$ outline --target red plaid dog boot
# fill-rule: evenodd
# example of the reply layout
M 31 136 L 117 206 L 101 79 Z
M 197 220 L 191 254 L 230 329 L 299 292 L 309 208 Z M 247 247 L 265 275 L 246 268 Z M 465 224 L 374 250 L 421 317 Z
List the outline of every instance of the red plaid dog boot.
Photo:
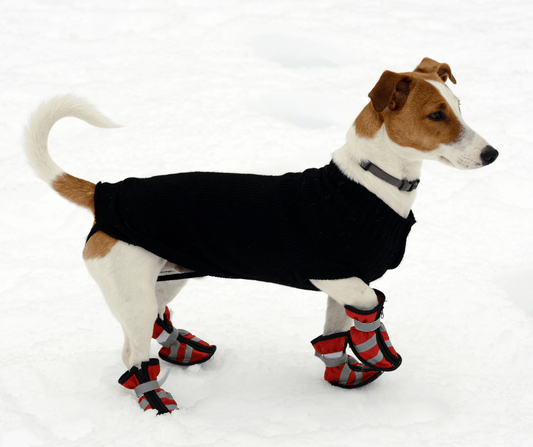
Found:
M 391 371 L 396 369 L 400 366 L 402 359 L 392 345 L 385 327 L 381 321 L 382 312 L 385 301 L 385 297 L 383 293 L 377 290 L 374 290 L 378 298 L 378 305 L 373 309 L 367 311 L 358 309 L 348 305 L 345 306 L 346 313 L 349 317 L 354 319 L 354 325 L 350 331 L 349 343 L 351 348 L 356 356 L 364 365 L 373 370 L 380 371 Z
M 185 330 L 178 329 L 174 328 L 170 319 L 170 311 L 167 306 L 162 320 L 159 316 L 154 324 L 153 337 L 163 346 L 159 352 L 159 357 L 164 360 L 171 363 L 184 366 L 188 366 L 205 362 L 213 356 L 216 350 L 216 346 L 209 344 Z
M 382 372 L 369 369 L 362 364 L 358 362 L 352 357 L 346 354 L 346 349 L 349 332 L 325 336 L 318 337 L 311 342 L 316 352 L 315 356 L 322 360 L 326 366 L 324 379 L 333 385 L 345 388 L 357 388 L 369 384 L 378 378 Z
M 120 384 L 129 389 L 133 389 L 138 397 L 138 402 L 141 408 L 145 411 L 149 409 L 153 409 L 158 411 L 158 415 L 168 413 L 178 409 L 177 405 L 171 394 L 162 389 L 157 381 L 157 378 L 160 372 L 160 365 L 158 359 L 152 359 L 142 363 L 140 368 L 134 367 L 122 375 L 119 380 Z

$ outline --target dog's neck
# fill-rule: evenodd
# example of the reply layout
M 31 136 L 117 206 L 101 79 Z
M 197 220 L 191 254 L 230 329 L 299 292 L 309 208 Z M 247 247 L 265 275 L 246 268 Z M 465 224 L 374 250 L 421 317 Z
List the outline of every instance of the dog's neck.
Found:
M 348 130 L 346 143 L 333 154 L 333 160 L 342 172 L 352 180 L 362 185 L 377 196 L 402 217 L 407 218 L 416 196 L 416 191 L 407 192 L 398 190 L 398 188 L 380 179 L 370 172 L 365 171 L 359 164 L 368 160 L 387 173 L 399 179 L 414 180 L 419 179 L 422 164 L 422 160 L 416 160 L 405 158 L 408 152 L 412 153 L 412 149 L 401 147 L 390 140 L 383 124 L 374 134 L 373 138 L 360 137 L 355 129 L 357 122 Z

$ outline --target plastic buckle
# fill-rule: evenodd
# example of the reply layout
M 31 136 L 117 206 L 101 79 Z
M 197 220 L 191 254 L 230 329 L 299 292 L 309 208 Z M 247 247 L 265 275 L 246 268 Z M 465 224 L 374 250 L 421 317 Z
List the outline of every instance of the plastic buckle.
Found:
M 401 191 L 411 192 L 414 190 L 416 190 L 420 182 L 420 180 L 419 179 L 412 181 L 402 180 L 402 181 L 398 188 Z
M 416 190 L 420 182 L 420 180 L 418 179 L 414 181 L 413 180 L 412 185 L 410 191 Z

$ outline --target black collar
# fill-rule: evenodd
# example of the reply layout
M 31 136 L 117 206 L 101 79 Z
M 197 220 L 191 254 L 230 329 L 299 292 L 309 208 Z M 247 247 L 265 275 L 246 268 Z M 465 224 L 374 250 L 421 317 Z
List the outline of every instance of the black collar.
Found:
M 413 181 L 409 181 L 405 179 L 401 180 L 394 177 L 382 170 L 378 167 L 369 161 L 361 162 L 360 165 L 364 170 L 370 172 L 377 177 L 386 182 L 396 187 L 401 191 L 410 192 L 416 190 L 420 181 L 419 179 Z

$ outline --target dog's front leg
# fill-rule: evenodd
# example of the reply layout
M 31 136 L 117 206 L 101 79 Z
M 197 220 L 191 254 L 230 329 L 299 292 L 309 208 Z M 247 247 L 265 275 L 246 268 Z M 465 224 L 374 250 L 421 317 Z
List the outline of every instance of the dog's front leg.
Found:
M 311 280 L 311 283 L 320 290 L 326 293 L 331 297 L 344 306 L 349 305 L 362 308 L 370 309 L 374 307 L 378 302 L 377 296 L 373 289 L 369 287 L 366 283 L 359 278 L 355 277 L 332 280 Z
M 312 341 L 316 354 L 326 365 L 325 379 L 334 385 L 351 388 L 365 385 L 376 379 L 384 371 L 390 371 L 395 369 L 401 364 L 401 358 L 392 347 L 385 327 L 381 322 L 381 315 L 385 299 L 382 293 L 371 288 L 359 278 L 354 277 L 340 280 L 312 280 L 315 286 L 329 295 L 325 326 L 323 335 Z M 346 347 L 348 342 L 359 362 L 346 354 Z

